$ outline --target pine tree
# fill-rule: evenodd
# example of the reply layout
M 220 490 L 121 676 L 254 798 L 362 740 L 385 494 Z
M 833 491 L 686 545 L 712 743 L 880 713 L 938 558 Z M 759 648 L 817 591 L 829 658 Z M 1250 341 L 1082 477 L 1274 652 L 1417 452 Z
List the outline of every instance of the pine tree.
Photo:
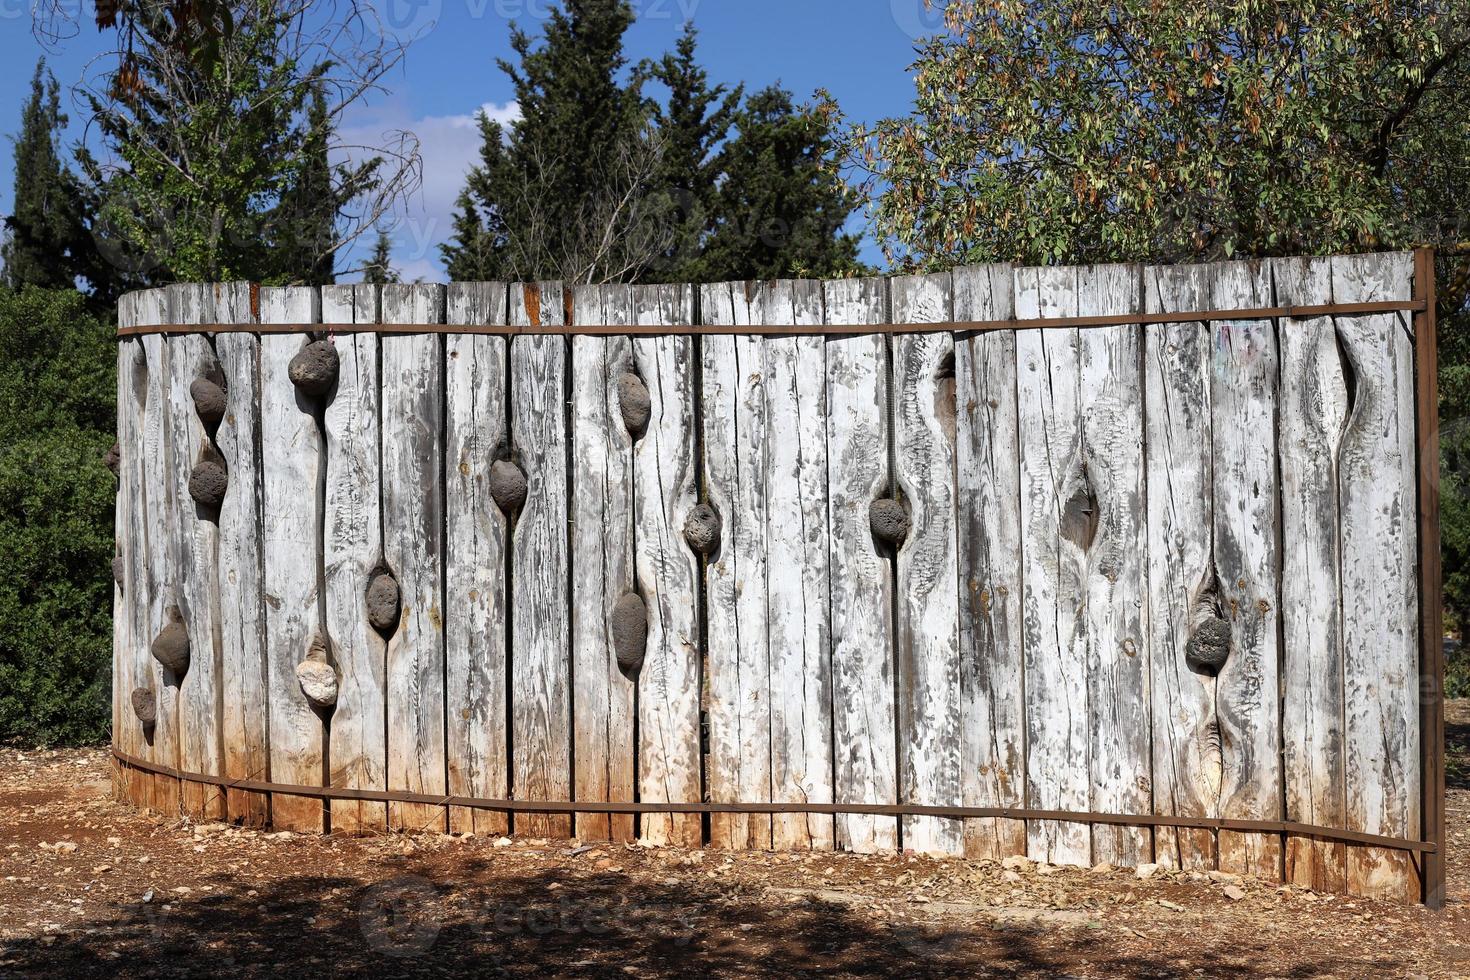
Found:
M 481 163 L 471 173 L 454 219 L 455 235 L 441 250 L 451 276 L 457 279 L 526 279 L 554 277 L 578 283 L 627 278 L 649 261 L 654 253 L 646 247 L 649 185 L 657 176 L 658 151 L 646 128 L 648 111 L 640 91 L 640 78 L 619 81 L 627 63 L 622 40 L 634 17 L 627 0 L 566 0 L 563 7 L 551 10 L 540 44 L 517 28 L 510 41 L 520 65 L 501 60 L 498 65 L 512 81 L 521 116 L 506 129 L 481 117 Z
M 829 165 L 837 136 L 829 117 L 813 108 L 795 106 L 790 92 L 772 86 L 749 97 L 735 119 L 737 135 L 727 142 L 716 161 L 721 175 L 714 207 L 714 229 L 692 271 L 694 280 L 713 281 L 800 276 L 829 277 L 860 271 L 857 237 L 841 230 L 859 202 Z
M 379 285 L 401 283 L 401 277 L 393 267 L 391 261 L 391 242 L 386 232 L 379 230 L 373 253 L 364 268 L 364 283 Z
M 72 288 L 80 272 L 88 239 L 76 177 L 63 165 L 58 149 L 60 134 L 67 121 L 59 106 L 59 86 L 40 60 L 37 64 L 23 112 L 21 133 L 14 141 L 14 213 L 5 219 L 6 239 L 0 250 L 5 284 L 17 289 L 29 285 L 52 289 Z
M 339 246 L 338 221 L 343 210 L 360 191 L 352 181 L 339 178 L 352 176 L 348 169 L 334 171 L 327 157 L 332 126 L 325 97 L 318 85 L 313 91 L 306 119 L 305 140 L 286 189 L 270 220 L 270 230 L 276 242 L 274 278 L 304 285 L 320 286 L 335 282 L 335 256 Z
M 728 136 L 742 99 L 743 85 L 730 90 L 724 85 L 711 86 L 706 72 L 696 61 L 697 32 L 690 22 L 679 40 L 675 51 L 648 68 L 649 75 L 668 88 L 667 104 L 656 111 L 662 163 L 656 192 L 665 196 L 661 211 L 670 231 L 670 242 L 645 280 L 676 282 L 691 280 L 708 234 L 713 230 L 719 175 L 718 150 Z

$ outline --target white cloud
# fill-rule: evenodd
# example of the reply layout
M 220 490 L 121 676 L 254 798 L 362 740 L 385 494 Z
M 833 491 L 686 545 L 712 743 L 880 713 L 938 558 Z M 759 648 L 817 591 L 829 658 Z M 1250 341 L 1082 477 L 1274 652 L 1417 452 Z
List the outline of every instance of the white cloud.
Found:
M 382 142 L 385 134 L 406 130 L 418 137 L 423 168 L 422 187 L 401 207 L 396 226 L 390 230 L 395 264 L 407 282 L 419 277 L 438 282 L 445 278 L 437 247 L 451 234 L 453 209 L 468 172 L 479 161 L 480 141 L 477 118 L 481 112 L 504 125 L 520 118 L 519 106 L 513 101 L 502 104 L 488 101 L 475 110 L 461 114 L 412 118 L 394 103 L 362 112 L 339 135 L 347 145 L 371 146 Z M 363 241 L 341 264 L 351 267 L 372 248 L 372 241 Z

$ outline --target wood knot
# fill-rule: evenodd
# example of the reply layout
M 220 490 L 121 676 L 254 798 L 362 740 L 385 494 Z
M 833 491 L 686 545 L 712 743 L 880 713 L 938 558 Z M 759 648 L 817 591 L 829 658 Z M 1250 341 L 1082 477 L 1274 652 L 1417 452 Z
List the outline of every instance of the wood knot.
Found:
M 288 367 L 288 376 L 299 392 L 313 398 L 319 398 L 328 393 L 336 382 L 339 370 L 339 357 L 333 345 L 326 341 L 316 341 L 307 345 L 293 357 Z
M 641 597 L 631 592 L 623 595 L 614 605 L 610 619 L 610 625 L 616 660 L 622 673 L 631 679 L 639 673 L 645 657 L 648 630 L 647 609 Z

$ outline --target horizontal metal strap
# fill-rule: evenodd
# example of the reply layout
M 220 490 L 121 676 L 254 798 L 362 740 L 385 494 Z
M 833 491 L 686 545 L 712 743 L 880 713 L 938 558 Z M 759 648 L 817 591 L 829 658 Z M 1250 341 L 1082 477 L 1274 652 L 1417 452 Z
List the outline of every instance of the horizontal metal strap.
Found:
M 726 813 L 771 814 L 799 813 L 962 818 L 993 818 L 1287 834 L 1429 854 L 1438 850 L 1436 844 L 1291 822 L 1137 814 L 1113 814 L 1032 809 L 894 804 L 762 803 L 652 803 L 581 801 L 535 801 L 490 799 L 402 792 L 294 785 L 222 777 L 186 772 L 140 759 L 114 748 L 112 755 L 126 766 L 166 777 L 231 789 L 330 800 L 408 803 L 510 812 L 539 813 L 637 814 L 650 813 L 700 814 Z
M 1427 305 L 1421 300 L 1282 306 L 1243 309 L 1121 314 L 1043 318 L 919 323 L 836 324 L 666 325 L 575 325 L 294 323 L 290 324 L 167 324 L 118 327 L 118 338 L 152 334 L 232 333 L 283 334 L 335 333 L 419 334 L 609 336 L 661 336 L 680 335 L 719 336 L 849 336 L 870 334 L 971 333 L 1006 330 L 1094 327 L 1222 321 L 1245 321 L 1281 318 L 1297 320 L 1323 316 L 1425 311 Z

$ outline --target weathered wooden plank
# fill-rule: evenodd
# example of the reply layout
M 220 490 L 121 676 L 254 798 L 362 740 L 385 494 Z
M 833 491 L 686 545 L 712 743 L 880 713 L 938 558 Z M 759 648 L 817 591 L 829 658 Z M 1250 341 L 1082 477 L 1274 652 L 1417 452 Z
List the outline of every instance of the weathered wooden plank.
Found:
M 172 561 L 179 576 L 178 606 L 189 635 L 190 657 L 188 668 L 176 679 L 180 767 L 187 771 L 220 775 L 222 747 L 220 742 L 222 643 L 219 615 L 220 597 L 216 572 L 219 550 L 218 511 L 195 502 L 190 493 L 190 476 L 195 464 L 222 461 L 191 397 L 191 385 L 197 380 L 224 381 L 212 348 L 203 334 L 185 334 L 168 337 L 170 471 L 176 508 L 171 529 Z M 213 293 L 208 287 L 197 284 L 178 284 L 166 287 L 170 322 L 192 324 L 214 322 Z M 220 820 L 225 814 L 224 795 L 218 788 L 195 782 L 181 782 L 181 799 L 184 812 L 195 820 Z
M 822 337 L 775 337 L 766 341 L 767 455 L 767 609 L 770 653 L 772 794 L 775 802 L 832 802 L 833 785 L 827 465 L 825 344 Z M 762 287 L 766 322 L 806 325 L 823 322 L 822 285 L 812 280 L 769 282 Z M 778 814 L 773 817 L 773 845 L 779 849 L 832 849 L 835 823 L 830 815 Z
M 149 622 L 149 528 L 146 522 L 146 457 L 144 429 L 149 367 L 141 338 L 118 343 L 118 435 L 119 455 L 116 537 L 123 575 L 119 590 L 114 634 L 115 720 L 112 740 L 120 749 L 139 758 L 149 758 L 153 728 L 142 723 L 131 703 L 134 690 L 148 690 L 151 704 L 156 711 L 157 693 L 152 686 Z M 119 789 L 125 799 L 144 807 L 152 802 L 152 784 L 147 774 L 119 767 Z M 129 326 L 139 323 L 138 293 L 129 293 L 119 302 L 119 326 Z
M 402 607 L 398 625 L 387 646 L 387 777 L 389 790 L 434 794 L 446 793 L 445 660 L 443 617 L 444 464 L 443 447 L 443 339 L 437 334 L 380 337 L 382 459 L 381 478 L 384 562 L 397 581 Z M 443 323 L 446 293 L 443 286 L 390 285 L 381 288 L 381 315 L 387 323 Z M 447 829 L 447 808 L 432 805 L 389 803 L 389 828 L 417 831 Z
M 764 381 L 766 373 L 764 340 L 747 336 L 709 336 L 700 338 L 702 426 L 706 496 L 723 523 L 718 550 L 709 557 L 705 572 L 707 633 L 706 667 L 709 726 L 707 790 L 713 802 L 770 801 L 771 793 L 770 655 L 768 647 L 765 452 L 768 439 Z M 714 325 L 745 325 L 764 321 L 762 301 L 753 284 L 729 283 L 701 286 L 702 322 Z M 715 847 L 770 849 L 772 820 L 765 814 L 712 814 L 711 842 Z
M 1081 330 L 1079 337 L 1079 383 L 1084 474 L 1095 509 L 1090 544 L 1086 549 L 1085 640 L 1087 647 L 1091 790 L 1092 811 L 1145 814 L 1151 812 L 1150 753 L 1145 605 L 1147 597 L 1144 498 L 1143 406 L 1137 394 L 1142 388 L 1142 329 L 1136 325 Z M 1141 312 L 1143 302 L 1138 266 L 1104 265 L 1078 270 L 1078 314 L 1109 315 Z M 1152 839 L 1148 828 L 1098 825 L 1092 831 L 1092 861 L 1134 867 L 1152 860 Z
M 1017 331 L 1017 381 L 1022 507 L 1023 641 L 1027 719 L 1026 797 L 1031 808 L 1086 812 L 1090 804 L 1089 752 L 1087 648 L 1080 599 L 1086 592 L 1086 550 L 1093 515 L 1083 467 L 1080 378 L 1080 339 L 1076 329 L 1058 328 Z M 1076 315 L 1079 302 L 1076 269 L 1027 268 L 1014 271 L 1016 315 L 1022 319 Z M 1062 821 L 1029 821 L 1028 850 L 1032 858 L 1058 864 L 1090 864 L 1091 844 L 1088 824 Z
M 830 502 L 829 519 L 835 800 L 842 803 L 897 803 L 897 753 L 894 696 L 893 631 L 893 568 L 889 557 L 880 553 L 870 528 L 869 507 L 874 500 L 890 494 L 888 358 L 887 340 L 881 334 L 831 338 L 827 342 L 827 459 Z M 886 280 L 851 279 L 825 283 L 826 318 L 832 324 L 886 323 Z M 859 853 L 887 851 L 897 848 L 897 818 L 843 813 L 836 817 L 836 846 Z
M 1421 788 L 1418 691 L 1419 649 L 1413 351 L 1408 313 L 1336 318 L 1336 330 L 1350 366 L 1350 414 L 1342 436 L 1339 475 L 1345 687 L 1344 723 L 1347 820 L 1349 829 L 1416 839 L 1421 833 Z M 1410 299 L 1413 257 L 1405 252 L 1332 259 L 1332 299 L 1346 303 Z M 1409 902 L 1419 900 L 1418 870 L 1406 852 L 1353 846 L 1348 848 L 1347 876 L 1350 893 Z
M 378 337 L 371 333 L 338 335 L 333 340 L 339 361 L 337 383 L 322 417 L 325 442 L 325 515 L 323 545 L 326 632 L 330 637 L 330 658 L 338 678 L 338 697 L 331 718 L 328 776 L 330 786 L 376 790 L 386 789 L 386 640 L 368 620 L 367 592 L 383 557 L 380 491 Z M 322 287 L 322 318 L 327 323 L 377 323 L 379 304 L 379 287 L 364 284 Z M 332 801 L 332 830 L 350 834 L 387 831 L 387 808 L 382 802 Z
M 952 335 L 942 333 L 892 336 L 894 420 L 893 436 L 896 484 L 909 509 L 912 528 L 897 554 L 897 614 L 895 623 L 901 802 L 932 805 L 959 805 L 963 797 L 955 463 L 955 366 Z M 894 278 L 890 283 L 894 323 L 942 322 L 952 318 L 952 279 L 944 275 Z M 960 820 L 925 817 L 904 817 L 903 846 L 919 852 L 958 854 L 964 852 Z
M 446 577 L 445 638 L 447 667 L 448 777 L 450 794 L 497 798 L 508 793 L 506 581 L 510 524 L 489 493 L 489 469 L 509 443 L 506 425 L 506 339 L 452 334 L 446 336 Z M 507 293 L 504 283 L 467 283 L 448 286 L 447 323 L 505 323 Z M 510 828 L 507 814 L 450 808 L 450 831 L 501 835 Z
M 1341 436 L 1349 414 L 1346 372 L 1331 318 L 1315 317 L 1278 324 L 1281 361 L 1279 455 L 1282 488 L 1281 535 L 1287 544 L 1282 553 L 1281 607 L 1283 623 L 1282 670 L 1282 729 L 1284 756 L 1285 819 L 1325 827 L 1346 827 L 1343 727 L 1343 663 L 1340 573 L 1338 463 Z M 1288 835 L 1285 854 L 1285 880 L 1308 888 L 1339 893 L 1347 891 L 1346 847 L 1343 843 Z M 1332 303 L 1331 262 L 1327 259 L 1282 259 L 1271 262 L 1275 302 L 1295 306 Z
M 975 335 L 955 343 L 957 424 L 956 445 L 960 664 L 964 806 L 1025 807 L 1025 718 L 1021 604 L 1021 506 L 1017 406 L 1015 333 L 1009 331 Z M 1010 319 L 1014 312 L 1012 269 L 1000 265 L 957 269 L 954 273 L 954 315 L 958 320 Z M 965 855 L 996 860 L 1027 853 L 1026 822 L 1006 819 L 967 819 L 963 826 Z
M 260 343 L 257 335 L 248 333 L 220 333 L 213 338 L 227 396 L 226 412 L 215 434 L 215 443 L 223 458 L 230 482 L 219 516 L 219 563 L 217 574 L 220 596 L 223 774 L 228 778 L 264 780 L 269 771 L 266 635 L 266 615 L 261 578 L 261 464 L 258 452 L 260 429 Z M 213 286 L 216 323 L 252 323 L 251 284 L 238 282 Z M 229 819 L 250 826 L 263 826 L 269 819 L 269 794 L 230 789 L 225 802 Z
M 1269 321 L 1224 321 L 1213 324 L 1214 352 L 1211 395 L 1214 460 L 1214 560 L 1219 608 L 1230 626 L 1230 654 L 1217 676 L 1216 699 L 1222 744 L 1234 748 L 1225 758 L 1221 797 L 1221 816 L 1248 819 L 1280 819 L 1283 806 L 1280 787 L 1279 638 L 1279 601 L 1278 488 L 1275 429 L 1277 408 L 1278 356 L 1274 325 Z M 1269 270 L 1255 263 L 1221 263 L 1211 270 L 1211 308 L 1258 308 L 1270 304 Z M 1281 864 L 1280 836 L 1222 831 L 1218 836 L 1219 865 L 1224 871 L 1278 876 Z
M 701 651 L 699 633 L 699 574 L 696 556 L 682 537 L 687 518 L 698 500 L 694 392 L 695 350 L 691 337 L 663 336 L 633 340 L 633 359 L 650 392 L 651 413 L 647 431 L 634 447 L 635 575 L 648 610 L 648 637 L 645 657 L 638 679 L 640 799 L 651 802 L 685 802 L 701 799 L 700 734 Z M 638 324 L 678 325 L 691 323 L 692 288 L 684 286 L 659 286 L 634 289 L 635 318 Z M 644 816 L 641 837 L 651 844 L 700 846 L 703 832 L 698 814 Z
M 299 335 L 263 335 L 261 339 L 261 453 L 263 489 L 262 540 L 268 670 L 270 780 L 285 784 L 322 785 L 324 781 L 323 721 L 301 690 L 296 670 L 314 645 L 324 639 L 319 600 L 319 567 L 323 529 L 321 482 L 325 463 L 317 400 L 300 394 L 289 378 L 289 363 L 310 340 Z M 320 297 L 317 289 L 301 287 L 261 288 L 258 311 L 261 323 L 319 323 Z M 271 802 L 271 821 L 278 829 L 319 833 L 325 826 L 325 804 L 319 800 L 274 793 Z
M 176 528 L 170 421 L 171 376 L 170 347 L 162 336 L 154 335 L 142 339 L 148 371 L 143 421 L 143 519 L 147 528 L 148 612 L 143 653 L 148 657 L 149 683 L 156 695 L 156 718 L 148 757 L 152 762 L 177 768 L 179 761 L 178 679 L 147 653 L 153 641 L 178 614 L 181 575 L 174 561 Z M 178 814 L 181 800 L 179 780 L 151 774 L 143 779 L 150 788 L 151 806 L 170 816 Z M 169 313 L 165 288 L 138 293 L 138 324 L 166 323 Z
M 528 484 L 527 500 L 512 529 L 512 645 L 511 656 L 513 787 L 517 799 L 567 800 L 571 791 L 570 607 L 567 477 L 567 339 L 556 334 L 512 338 L 509 355 L 511 390 L 510 424 L 513 447 Z M 564 323 L 564 292 L 560 282 L 510 286 L 510 323 L 521 325 L 554 325 Z M 533 836 L 569 838 L 572 822 L 569 815 L 518 814 L 513 824 L 518 832 Z
M 620 385 L 633 370 L 631 343 L 627 338 L 576 337 L 572 339 L 572 549 L 572 588 L 571 621 L 575 713 L 573 738 L 574 792 L 576 800 L 627 801 L 636 798 L 635 741 L 635 681 L 620 670 L 615 656 L 611 627 L 614 605 L 635 590 L 632 487 L 633 439 L 621 413 Z M 630 323 L 634 306 L 627 286 L 579 286 L 573 292 L 573 323 Z M 576 814 L 574 831 L 580 840 L 632 840 L 635 836 L 633 815 Z
M 1145 372 L 1149 614 L 1149 645 L 1153 742 L 1152 763 L 1155 812 L 1168 815 L 1217 817 L 1223 760 L 1215 707 L 1215 676 L 1189 666 L 1186 649 L 1196 624 L 1196 612 L 1211 612 L 1203 601 L 1213 587 L 1213 462 L 1210 387 L 1212 348 L 1208 327 L 1199 321 L 1149 326 L 1146 331 Z M 1209 266 L 1151 267 L 1144 272 L 1147 312 L 1207 310 L 1210 297 Z M 1214 870 L 1216 863 L 1215 834 L 1207 830 L 1156 828 L 1155 861 L 1190 870 Z

